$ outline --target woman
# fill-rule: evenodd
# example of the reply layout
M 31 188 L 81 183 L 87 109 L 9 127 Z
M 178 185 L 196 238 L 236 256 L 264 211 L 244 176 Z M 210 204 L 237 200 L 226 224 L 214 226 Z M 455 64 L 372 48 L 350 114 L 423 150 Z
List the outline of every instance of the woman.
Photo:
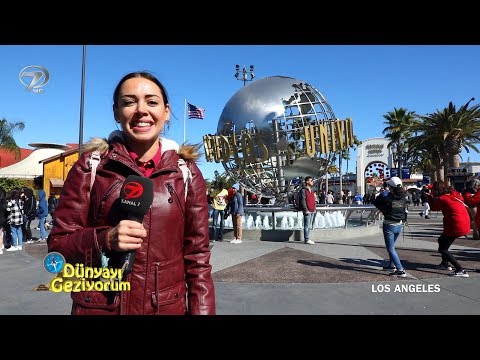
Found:
M 397 177 L 392 177 L 387 183 L 390 190 L 383 195 L 377 196 L 374 201 L 374 206 L 380 210 L 384 216 L 383 227 L 383 232 L 385 244 L 390 258 L 389 264 L 382 269 L 391 271 L 390 275 L 403 278 L 406 277 L 406 273 L 395 248 L 395 243 L 399 236 L 403 227 L 403 223 L 406 219 L 406 192 L 402 185 L 401 179 Z
M 465 202 L 468 207 L 467 209 L 469 213 L 471 222 L 471 227 L 473 231 L 473 239 L 479 239 L 480 219 L 480 210 L 479 212 L 480 204 L 480 191 L 477 190 L 480 188 L 480 181 L 477 177 L 467 182 L 463 195 Z
M 38 196 L 39 200 L 37 209 L 36 210 L 36 214 L 39 220 L 40 238 L 38 241 L 43 242 L 47 240 L 47 236 L 46 221 L 48 214 L 48 205 L 46 197 L 46 193 L 43 189 L 38 191 Z
M 132 271 L 127 278 L 131 291 L 114 292 L 102 292 L 94 291 L 72 292 L 73 305 L 71 314 L 215 314 L 215 302 L 214 287 L 211 272 L 208 230 L 208 208 L 205 181 L 195 161 L 199 157 L 195 146 L 179 146 L 173 141 L 158 136 L 170 118 L 171 111 L 165 87 L 149 72 L 136 72 L 125 75 L 119 82 L 113 94 L 113 111 L 116 122 L 121 125 L 122 130 L 111 133 L 108 143 L 103 139 L 93 139 L 68 174 L 55 215 L 55 223 L 48 239 L 49 251 L 61 252 L 70 264 L 80 263 L 86 266 L 101 267 L 103 253 L 109 258 L 108 267 L 121 268 L 124 251 L 136 250 Z M 120 190 L 125 179 L 130 174 L 149 178 L 153 181 L 154 199 L 151 207 L 143 218 L 143 223 L 127 220 L 127 216 L 118 205 Z M 88 159 L 91 150 L 100 150 L 102 154 L 91 191 Z M 179 162 L 182 158 L 186 161 L 192 175 L 188 187 L 188 195 L 185 200 L 185 184 Z
M 15 251 L 23 249 L 23 235 L 22 231 L 23 217 L 23 209 L 22 202 L 20 198 L 20 189 L 13 189 L 8 192 L 6 196 L 7 203 L 6 208 L 8 214 L 7 221 L 10 227 L 10 232 L 12 240 L 12 246 L 5 251 Z
M 444 181 L 435 181 L 432 187 L 432 193 L 428 198 L 428 202 L 432 211 L 441 211 L 443 215 L 443 231 L 438 240 L 439 245 L 438 250 L 442 257 L 442 261 L 438 266 L 440 269 L 453 270 L 449 265 L 450 262 L 455 268 L 451 275 L 457 277 L 469 277 L 469 275 L 449 250 L 456 238 L 470 234 L 470 219 L 468 211 L 464 202 L 463 196 L 452 187 L 447 185 Z
M 430 190 L 428 186 L 423 186 L 421 192 L 420 196 L 422 207 L 423 205 L 423 211 L 418 214 L 422 217 L 425 216 L 425 219 L 430 219 L 430 218 L 429 214 L 431 210 L 430 206 L 428 202 L 428 198 L 430 194 Z

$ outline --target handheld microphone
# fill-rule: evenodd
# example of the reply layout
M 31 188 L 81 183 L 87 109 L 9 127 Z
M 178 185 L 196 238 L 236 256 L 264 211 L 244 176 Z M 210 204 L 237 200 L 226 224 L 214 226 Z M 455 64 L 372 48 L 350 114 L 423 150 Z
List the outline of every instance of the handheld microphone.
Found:
M 151 207 L 153 200 L 153 183 L 151 179 L 133 175 L 129 175 L 125 180 L 122 186 L 120 194 L 120 206 L 123 211 L 127 213 L 127 219 L 142 223 L 145 215 Z M 125 252 L 122 260 L 123 280 L 125 280 L 126 276 L 132 271 L 136 250 L 131 250 L 126 252 Z

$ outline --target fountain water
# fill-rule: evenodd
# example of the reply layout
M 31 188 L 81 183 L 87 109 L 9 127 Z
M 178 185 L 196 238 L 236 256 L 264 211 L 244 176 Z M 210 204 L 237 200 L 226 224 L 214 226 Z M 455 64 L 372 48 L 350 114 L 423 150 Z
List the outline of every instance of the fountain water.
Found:
M 246 221 L 246 227 L 247 229 L 251 229 L 254 228 L 254 223 L 253 216 L 250 214 L 249 214 Z
M 257 215 L 256 217 L 255 224 L 255 228 L 257 229 L 261 229 L 262 226 L 261 217 Z
M 263 230 L 270 230 L 271 228 L 269 221 L 269 219 L 268 215 L 265 215 L 263 219 L 262 225 Z
M 341 211 L 327 212 L 323 213 L 318 210 L 314 218 L 313 225 L 313 229 L 336 228 L 340 228 L 345 227 L 345 217 Z M 275 228 L 285 230 L 299 230 L 303 229 L 303 212 L 275 212 Z M 246 216 L 242 217 L 242 223 L 245 229 L 256 229 L 269 230 L 273 229 L 273 222 L 272 213 L 253 212 L 251 213 L 247 213 Z M 225 220 L 225 228 L 232 228 L 233 226 L 231 215 Z

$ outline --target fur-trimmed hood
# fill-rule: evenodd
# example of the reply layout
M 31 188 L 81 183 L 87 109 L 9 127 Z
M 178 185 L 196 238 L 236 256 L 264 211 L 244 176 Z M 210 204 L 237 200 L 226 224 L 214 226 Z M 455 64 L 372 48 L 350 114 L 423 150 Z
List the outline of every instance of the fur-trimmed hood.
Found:
M 174 150 L 181 158 L 185 160 L 189 160 L 198 161 L 201 155 L 199 152 L 200 144 L 194 145 L 188 144 L 184 144 L 180 147 L 175 141 L 162 137 L 160 137 L 162 155 L 166 150 Z M 99 150 L 103 157 L 108 151 L 109 147 L 109 143 L 113 141 L 114 138 L 120 138 L 124 144 L 124 135 L 123 131 L 115 130 L 109 135 L 108 139 L 104 138 L 93 138 L 83 146 L 83 151 L 88 152 Z

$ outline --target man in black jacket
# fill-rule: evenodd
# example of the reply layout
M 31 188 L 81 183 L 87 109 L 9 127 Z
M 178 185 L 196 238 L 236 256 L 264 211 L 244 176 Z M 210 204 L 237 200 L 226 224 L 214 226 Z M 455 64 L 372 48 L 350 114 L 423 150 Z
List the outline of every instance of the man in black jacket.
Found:
M 20 193 L 20 197 L 23 202 L 24 221 L 22 225 L 23 239 L 24 237 L 26 243 L 33 243 L 32 236 L 31 225 L 31 221 L 36 218 L 36 208 L 37 204 L 35 194 L 34 196 L 33 190 L 27 187 L 22 187 Z
M 389 191 L 386 196 L 378 195 L 374 202 L 374 206 L 380 210 L 384 216 L 383 227 L 383 232 L 385 244 L 389 255 L 389 262 L 387 266 L 383 267 L 383 270 L 391 270 L 390 275 L 398 277 L 406 277 L 406 273 L 395 248 L 395 243 L 403 229 L 403 225 L 406 219 L 406 193 L 401 180 L 397 177 L 392 177 L 387 183 L 389 187 Z
M 50 214 L 51 218 L 50 222 L 48 224 L 49 228 L 53 226 L 53 222 L 54 214 L 55 210 L 58 205 L 58 200 L 56 197 L 56 196 L 55 192 L 51 192 L 51 193 L 48 199 L 48 213 Z

